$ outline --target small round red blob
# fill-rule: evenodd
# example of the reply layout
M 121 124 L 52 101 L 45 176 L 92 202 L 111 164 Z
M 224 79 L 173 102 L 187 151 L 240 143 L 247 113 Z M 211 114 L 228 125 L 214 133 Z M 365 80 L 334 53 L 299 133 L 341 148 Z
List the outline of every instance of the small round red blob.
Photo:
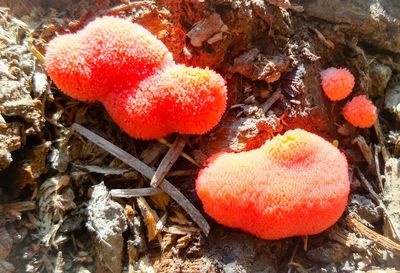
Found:
M 351 92 L 354 86 L 355 82 L 354 77 L 348 69 L 344 68 L 329 68 L 324 70 L 320 72 L 321 78 L 321 82 L 322 88 L 324 92 L 331 101 L 338 101 L 343 99 L 347 97 Z
M 338 220 L 344 211 L 347 203 L 349 192 L 349 185 L 348 166 L 346 158 L 335 146 L 318 136 L 300 129 L 295 129 L 287 132 L 268 141 L 258 149 L 239 153 L 221 153 L 211 157 L 207 167 L 200 172 L 196 181 L 196 190 L 206 212 L 219 223 L 232 228 L 238 228 L 264 239 L 277 239 L 295 236 L 310 235 L 319 233 L 331 226 Z
M 377 117 L 377 110 L 373 103 L 364 95 L 360 95 L 355 97 L 344 106 L 343 111 L 344 118 L 355 127 L 364 128 L 369 128 L 373 126 L 376 121 Z

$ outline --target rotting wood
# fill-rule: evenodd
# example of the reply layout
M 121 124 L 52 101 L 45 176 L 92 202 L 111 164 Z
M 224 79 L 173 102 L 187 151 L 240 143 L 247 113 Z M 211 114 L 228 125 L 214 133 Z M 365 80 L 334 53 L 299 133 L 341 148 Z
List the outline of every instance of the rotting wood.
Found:
M 367 189 L 370 194 L 371 197 L 382 210 L 385 217 L 385 219 L 389 225 L 391 229 L 393 234 L 396 237 L 397 241 L 400 237 L 396 229 L 391 216 L 387 210 L 386 206 L 385 205 L 379 196 L 374 190 L 372 186 L 369 182 L 365 177 L 358 167 L 355 167 L 355 171 L 356 170 L 361 182 L 366 189 Z
M 116 198 L 129 198 L 136 197 L 149 196 L 159 194 L 163 192 L 161 189 L 157 188 L 139 188 L 135 189 L 113 189 L 109 192 L 111 197 Z
M 153 187 L 158 187 L 165 177 L 170 170 L 173 165 L 179 157 L 182 152 L 186 142 L 185 138 L 180 135 L 179 134 L 157 168 L 155 173 L 152 178 L 150 184 Z
M 82 126 L 76 123 L 71 126 L 75 131 L 85 137 L 92 142 L 133 168 L 144 176 L 150 179 L 154 176 L 155 171 L 141 161 L 135 157 L 124 151 L 115 145 L 103 138 L 94 133 Z M 210 229 L 209 225 L 203 216 L 183 194 L 174 186 L 168 181 L 165 178 L 159 187 L 165 192 L 169 195 L 186 211 L 199 226 L 205 235 L 208 236 Z
M 399 244 L 388 238 L 378 233 L 367 227 L 359 221 L 356 219 L 356 215 L 352 212 L 346 219 L 346 223 L 349 228 L 353 231 L 360 234 L 373 241 L 382 247 L 391 251 L 396 255 L 400 255 L 400 244 Z

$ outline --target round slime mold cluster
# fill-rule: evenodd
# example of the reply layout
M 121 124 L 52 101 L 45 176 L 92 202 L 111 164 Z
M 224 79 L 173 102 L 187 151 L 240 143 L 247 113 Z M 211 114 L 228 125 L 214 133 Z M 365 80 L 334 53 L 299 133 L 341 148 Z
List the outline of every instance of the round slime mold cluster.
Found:
M 112 17 L 101 17 L 90 23 L 83 29 L 75 34 L 60 35 L 48 43 L 45 66 L 48 73 L 59 89 L 68 95 L 79 100 L 90 101 L 101 101 L 116 123 L 131 136 L 136 138 L 149 139 L 162 137 L 174 132 L 185 134 L 202 134 L 212 129 L 219 121 L 226 107 L 227 98 L 225 81 L 220 75 L 209 69 L 194 68 L 176 64 L 166 46 L 143 27 L 123 19 Z
M 348 122 L 357 127 L 362 128 L 369 128 L 375 124 L 377 117 L 377 110 L 373 103 L 364 95 L 360 95 L 355 97 L 344 106 L 343 111 L 343 115 Z
M 324 92 L 331 101 L 338 101 L 343 99 L 347 97 L 351 92 L 354 86 L 355 82 L 354 77 L 348 69 L 344 68 L 339 68 L 339 69 L 331 67 L 320 72 L 321 78 L 321 84 Z
M 206 168 L 200 172 L 196 181 L 196 190 L 206 212 L 219 223 L 229 227 L 241 229 L 264 239 L 277 239 L 300 235 L 310 235 L 319 233 L 331 226 L 338 220 L 344 211 L 349 193 L 349 182 L 347 161 L 344 155 L 330 143 L 318 136 L 300 129 L 295 129 L 287 132 L 268 141 L 258 149 L 239 153 L 221 153 L 211 157 Z

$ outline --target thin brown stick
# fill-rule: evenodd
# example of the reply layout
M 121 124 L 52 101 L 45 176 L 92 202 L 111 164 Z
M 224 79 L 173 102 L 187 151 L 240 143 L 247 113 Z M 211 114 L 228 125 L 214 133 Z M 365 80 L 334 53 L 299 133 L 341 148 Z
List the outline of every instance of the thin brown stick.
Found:
M 111 197 L 118 198 L 130 198 L 135 197 L 150 196 L 159 194 L 163 192 L 161 189 L 157 188 L 140 188 L 136 189 L 111 189 L 109 193 Z
M 380 172 L 380 168 L 379 155 L 380 147 L 377 145 L 375 145 L 374 148 L 374 153 L 375 169 L 376 175 L 378 179 L 378 185 L 380 192 L 383 192 L 383 184 L 382 177 Z
M 186 142 L 185 138 L 180 135 L 178 135 L 171 147 L 170 147 L 168 151 L 157 168 L 151 180 L 150 185 L 155 188 L 158 187 L 172 167 L 173 165 L 179 157 L 186 143 Z
M 41 52 L 34 46 L 32 46 L 31 49 L 32 54 L 33 54 L 40 63 L 44 63 L 45 62 L 45 58 Z
M 82 126 L 78 124 L 74 123 L 72 127 L 75 131 L 85 137 L 89 140 L 133 168 L 147 178 L 150 179 L 154 176 L 155 171 L 147 165 L 135 157 L 124 151 L 115 145 L 103 138 L 94 133 Z M 168 181 L 165 178 L 159 187 L 178 203 L 192 218 L 199 226 L 205 235 L 208 236 L 210 230 L 210 226 L 202 215 L 179 190 Z
M 201 167 L 200 164 L 199 164 L 189 155 L 184 152 L 181 152 L 181 156 L 196 166 L 200 168 Z M 171 145 L 173 144 L 170 144 L 167 140 L 163 138 L 161 138 L 157 139 L 158 142 L 169 147 L 173 146 Z
M 356 137 L 352 142 L 357 144 L 360 150 L 364 157 L 364 158 L 368 164 L 370 171 L 374 171 L 375 169 L 375 164 L 374 157 L 372 151 L 370 147 L 367 143 L 364 137 L 360 135 L 361 136 Z
M 278 89 L 261 105 L 262 110 L 265 112 L 267 112 L 272 106 L 276 101 L 282 98 L 282 94 L 280 89 Z

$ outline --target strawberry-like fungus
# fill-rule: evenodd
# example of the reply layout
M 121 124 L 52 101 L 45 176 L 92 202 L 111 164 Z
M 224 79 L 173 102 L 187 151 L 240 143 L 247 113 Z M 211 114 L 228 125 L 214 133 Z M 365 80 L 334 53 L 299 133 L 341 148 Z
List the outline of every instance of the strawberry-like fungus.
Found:
M 365 128 L 369 128 L 373 126 L 376 121 L 377 117 L 377 110 L 374 104 L 364 95 L 360 95 L 355 97 L 344 106 L 343 111 L 343 115 L 345 119 L 355 127 Z
M 227 94 L 225 82 L 220 75 L 209 69 L 193 68 L 175 64 L 171 54 L 164 44 L 144 28 L 127 20 L 111 17 L 103 17 L 95 20 L 76 33 L 58 36 L 48 44 L 45 66 L 48 73 L 57 86 L 66 94 L 77 99 L 87 101 L 99 101 L 103 103 L 111 116 L 120 127 L 133 137 L 145 139 L 150 139 L 162 137 L 174 132 L 185 134 L 203 134 L 212 129 L 219 121 L 226 107 Z
M 347 97 L 351 92 L 354 86 L 355 82 L 354 77 L 348 69 L 344 68 L 339 68 L 339 69 L 331 67 L 320 72 L 321 78 L 321 82 L 322 88 L 327 97 L 332 101 L 338 101 L 343 99 Z
M 300 235 L 310 235 L 319 233 L 331 226 L 338 220 L 344 211 L 349 193 L 348 165 L 345 156 L 334 146 L 319 136 L 297 128 L 275 137 L 257 149 L 239 153 L 220 153 L 210 158 L 208 165 L 200 172 L 196 181 L 196 190 L 206 212 L 219 223 L 234 228 L 238 228 L 264 239 L 277 239 Z

